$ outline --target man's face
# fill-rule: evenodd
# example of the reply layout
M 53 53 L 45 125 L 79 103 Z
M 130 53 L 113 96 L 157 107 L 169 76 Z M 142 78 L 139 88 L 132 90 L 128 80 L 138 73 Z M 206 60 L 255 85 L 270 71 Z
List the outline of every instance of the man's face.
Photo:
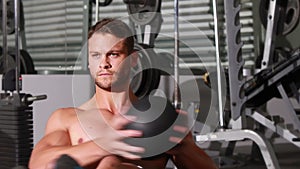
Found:
M 128 55 L 128 51 L 124 39 L 118 38 L 111 34 L 95 33 L 89 40 L 89 67 L 92 78 L 95 80 L 95 84 L 99 87 L 105 90 L 115 91 L 122 90 L 126 90 L 126 87 L 128 87 L 130 71 L 132 64 L 131 57 L 127 57 Z

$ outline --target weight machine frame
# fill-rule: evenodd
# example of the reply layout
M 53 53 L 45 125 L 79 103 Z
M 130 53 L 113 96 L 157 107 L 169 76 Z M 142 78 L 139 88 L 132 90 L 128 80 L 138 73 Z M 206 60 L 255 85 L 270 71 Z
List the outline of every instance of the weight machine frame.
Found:
M 286 128 L 281 124 L 272 119 L 267 118 L 261 114 L 260 110 L 253 107 L 247 107 L 247 102 L 256 95 L 261 92 L 268 86 L 275 85 L 274 89 L 279 91 L 280 94 L 285 103 L 290 107 L 290 115 L 293 120 L 293 125 L 299 130 L 299 120 L 291 106 L 292 106 L 282 82 L 284 76 L 300 66 L 300 59 L 296 56 L 295 62 L 290 64 L 274 73 L 272 77 L 267 80 L 266 84 L 258 87 L 251 94 L 245 95 L 245 90 L 246 78 L 242 76 L 243 70 L 244 60 L 242 59 L 241 52 L 243 44 L 239 36 L 240 35 L 241 25 L 239 21 L 239 13 L 241 9 L 241 5 L 237 4 L 235 0 L 225 0 L 225 12 L 227 36 L 228 54 L 229 65 L 228 67 L 229 79 L 231 117 L 232 127 L 229 129 L 223 127 L 223 110 L 219 111 L 220 117 L 220 128 L 213 132 L 201 135 L 195 135 L 196 142 L 211 141 L 226 141 L 231 142 L 242 141 L 248 139 L 252 140 L 259 148 L 267 168 L 270 169 L 279 169 L 280 167 L 272 146 L 271 144 L 262 133 L 247 128 L 248 126 L 244 123 L 246 116 L 251 117 L 254 121 L 259 123 L 281 136 L 291 143 L 299 147 L 300 147 L 299 136 L 294 132 Z M 272 56 L 274 48 L 273 42 L 276 32 L 276 5 L 278 0 L 272 0 L 269 5 L 268 18 L 268 23 L 266 31 L 266 38 L 265 45 L 271 48 L 264 48 L 264 55 L 260 71 L 264 71 L 271 64 L 269 60 Z M 215 28 L 217 25 L 217 13 L 214 9 L 214 18 Z M 215 31 L 215 37 L 218 41 L 218 33 L 216 28 Z M 217 9 L 216 0 L 213 0 L 215 9 Z M 219 58 L 218 53 L 216 53 L 216 57 Z M 218 98 L 223 97 L 219 95 Z

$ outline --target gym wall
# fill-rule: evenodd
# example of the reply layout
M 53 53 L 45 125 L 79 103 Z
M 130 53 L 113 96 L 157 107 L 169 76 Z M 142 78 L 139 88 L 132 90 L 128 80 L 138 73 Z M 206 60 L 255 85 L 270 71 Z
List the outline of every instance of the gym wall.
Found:
M 45 0 L 41 1 L 35 0 L 24 0 L 23 3 L 24 8 L 25 30 L 22 42 L 22 48 L 26 49 L 33 59 L 36 69 L 39 74 L 56 74 L 69 72 L 74 69 L 79 70 L 86 68 L 86 57 L 79 57 L 82 47 L 86 40 L 87 25 L 95 23 L 95 3 L 86 3 L 89 1 L 75 0 L 70 1 L 64 0 Z M 180 24 L 180 39 L 188 41 L 190 46 L 197 53 L 201 54 L 201 60 L 187 47 L 182 45 L 180 51 L 180 56 L 187 63 L 189 67 L 197 68 L 202 67 L 197 64 L 203 61 L 213 63 L 215 54 L 214 41 L 212 6 L 211 0 L 192 0 L 188 1 L 179 1 L 179 17 L 187 22 Z M 253 43 L 255 36 L 253 30 L 253 25 L 254 21 L 252 17 L 252 2 L 247 0 L 241 0 L 242 4 L 241 21 L 243 27 L 241 33 L 242 38 L 244 42 L 243 53 L 247 65 L 250 66 L 254 64 L 255 52 L 255 48 Z M 174 11 L 173 4 L 173 0 L 163 0 L 161 6 L 163 17 L 163 21 L 160 34 L 173 36 L 174 28 L 174 20 L 173 15 Z M 121 17 L 128 16 L 128 12 L 123 0 L 113 0 L 109 6 L 99 7 L 99 19 L 106 17 Z M 169 52 L 173 52 L 174 44 L 174 39 L 158 35 L 155 45 Z M 221 36 L 221 50 L 223 65 L 227 64 L 226 48 L 224 31 L 224 25 L 220 23 Z M 197 28 L 206 35 L 205 39 L 197 38 L 198 32 L 192 32 L 193 27 Z M 220 22 L 224 22 L 223 13 L 223 1 L 219 1 Z M 13 46 L 13 34 L 9 37 L 9 44 Z

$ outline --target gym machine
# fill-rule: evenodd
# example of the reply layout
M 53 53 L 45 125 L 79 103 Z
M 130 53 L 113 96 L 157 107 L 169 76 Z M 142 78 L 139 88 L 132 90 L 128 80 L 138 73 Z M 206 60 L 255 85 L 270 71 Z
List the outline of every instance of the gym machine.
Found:
M 19 46 L 20 62 L 20 73 L 25 74 L 35 74 L 37 73 L 34 66 L 33 61 L 29 53 L 27 52 L 26 47 L 27 47 L 25 33 L 25 22 L 24 18 L 23 5 L 22 1 L 20 1 L 19 16 L 19 29 L 18 38 L 20 42 Z M 0 31 L 1 29 L 3 34 L 3 39 L 8 39 L 6 38 L 10 35 L 14 35 L 15 31 L 15 9 L 14 0 L 9 0 L 5 1 L 1 1 L 0 6 L 0 14 L 1 12 L 0 19 L 2 21 L 7 21 L 0 27 Z M 17 50 L 14 48 L 16 47 L 8 46 L 6 41 L 2 43 L 5 43 L 2 48 L 0 45 L 0 74 L 4 73 L 5 69 L 4 71 L 5 66 L 8 67 L 13 67 L 15 64 L 16 60 Z M 7 2 L 5 5 L 6 11 L 2 10 L 4 6 L 2 6 L 3 2 Z M 6 55 L 4 56 L 3 52 L 1 52 L 5 50 L 6 51 Z M 7 47 L 4 48 L 4 45 L 7 45 Z M 5 25 L 6 26 L 6 30 L 4 30 Z M 6 17 L 3 16 L 5 15 Z
M 46 99 L 46 95 L 32 96 L 31 94 L 21 93 L 22 87 L 21 64 L 21 54 L 19 41 L 20 31 L 20 0 L 14 0 L 13 5 L 14 23 L 7 22 L 7 4 L 13 1 L 2 0 L 2 25 L 3 47 L 2 51 L 3 59 L 3 65 L 2 88 L 3 93 L 0 93 L 0 128 L 1 126 L 0 135 L 0 165 L 2 169 L 22 168 L 26 168 L 28 164 L 30 155 L 33 147 L 33 122 L 32 107 L 30 106 L 34 101 Z M 14 53 L 15 55 L 13 63 L 9 61 L 9 53 L 7 43 L 7 36 L 10 32 L 14 32 L 15 36 L 15 40 Z M 11 27 L 12 24 L 15 27 Z
M 279 12 L 278 11 L 281 0 L 275 0 L 269 1 L 266 29 L 265 46 L 262 59 L 257 71 L 253 76 L 247 76 L 243 75 L 243 71 L 244 61 L 241 54 L 243 44 L 240 37 L 241 25 L 239 21 L 239 13 L 242 7 L 237 0 L 225 0 L 225 10 L 227 39 L 229 63 L 228 70 L 228 75 L 230 102 L 231 127 L 227 126 L 222 126 L 223 115 L 223 111 L 220 111 L 220 127 L 216 131 L 209 133 L 195 136 L 196 141 L 200 142 L 207 141 L 226 141 L 231 143 L 227 150 L 227 155 L 232 155 L 235 142 L 239 141 L 250 140 L 254 142 L 259 149 L 264 160 L 265 164 L 268 169 L 279 169 L 280 167 L 272 146 L 268 139 L 261 132 L 254 130 L 252 126 L 246 123 L 247 118 L 251 118 L 256 122 L 276 133 L 294 145 L 300 148 L 299 139 L 299 119 L 296 112 L 291 103 L 289 97 L 295 97 L 299 101 L 299 82 L 300 54 L 298 49 L 287 58 L 276 63 L 273 62 L 274 48 L 274 42 L 276 37 L 278 25 Z M 290 111 L 286 112 L 293 121 L 289 129 L 279 116 L 274 117 L 266 116 L 259 107 L 275 97 L 280 97 L 288 106 Z M 213 7 L 216 8 L 216 0 Z M 218 22 L 215 18 L 215 24 Z M 218 14 L 214 11 L 214 15 Z M 226 158 L 223 162 L 226 163 Z M 218 38 L 217 34 L 215 37 Z

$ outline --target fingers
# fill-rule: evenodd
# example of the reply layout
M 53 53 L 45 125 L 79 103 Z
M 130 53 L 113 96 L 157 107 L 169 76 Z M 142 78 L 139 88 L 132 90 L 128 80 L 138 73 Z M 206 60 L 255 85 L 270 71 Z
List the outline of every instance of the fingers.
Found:
M 136 120 L 137 118 L 134 116 L 127 116 L 119 114 L 117 116 L 116 114 L 112 120 L 111 119 L 111 124 L 110 124 L 114 129 L 119 130 L 124 128 L 124 126 L 125 126 L 131 122 Z
M 133 146 L 123 142 L 120 142 L 119 148 L 120 146 L 119 150 L 122 151 L 132 152 L 137 153 L 141 153 L 145 152 L 145 149 L 142 147 Z
M 142 169 L 143 167 L 135 165 L 136 164 L 127 163 L 123 163 L 117 168 L 120 169 Z
M 188 115 L 188 112 L 185 111 L 181 109 L 176 109 L 176 112 L 180 114 L 181 115 Z
M 182 140 L 184 138 L 180 138 L 172 136 L 169 138 L 169 141 L 174 143 L 179 144 Z
M 116 115 L 112 121 L 111 122 L 111 127 L 116 130 L 117 133 L 123 137 L 121 138 L 132 137 L 141 137 L 143 135 L 142 131 L 136 130 L 129 129 L 131 130 L 124 129 L 126 125 L 135 120 L 136 120 L 136 117 L 134 116 L 130 116 Z
M 173 125 L 173 130 L 177 132 L 183 133 L 187 133 L 189 130 L 189 128 L 184 126 L 175 125 L 174 127 Z
M 142 153 L 146 152 L 145 151 L 145 149 L 141 147 L 137 147 L 128 145 L 129 144 L 123 144 L 125 145 L 121 147 L 123 148 L 115 151 L 117 152 L 113 153 L 129 159 L 141 159 L 141 156 L 137 154 Z
M 141 156 L 131 153 L 127 152 L 122 152 L 118 153 L 115 153 L 125 158 L 133 160 L 137 160 L 141 159 Z
M 123 138 L 128 137 L 142 137 L 143 134 L 142 131 L 136 130 L 122 130 L 118 131 L 119 134 L 123 136 Z
M 118 155 L 124 157 L 131 159 L 138 159 L 142 158 L 137 154 L 141 154 L 145 152 L 145 148 L 141 147 L 133 146 L 125 142 L 121 141 L 113 141 L 109 143 L 108 142 L 109 146 L 105 147 L 102 147 L 104 145 L 101 145 L 97 144 L 100 146 L 104 149 L 108 152 L 112 154 Z

